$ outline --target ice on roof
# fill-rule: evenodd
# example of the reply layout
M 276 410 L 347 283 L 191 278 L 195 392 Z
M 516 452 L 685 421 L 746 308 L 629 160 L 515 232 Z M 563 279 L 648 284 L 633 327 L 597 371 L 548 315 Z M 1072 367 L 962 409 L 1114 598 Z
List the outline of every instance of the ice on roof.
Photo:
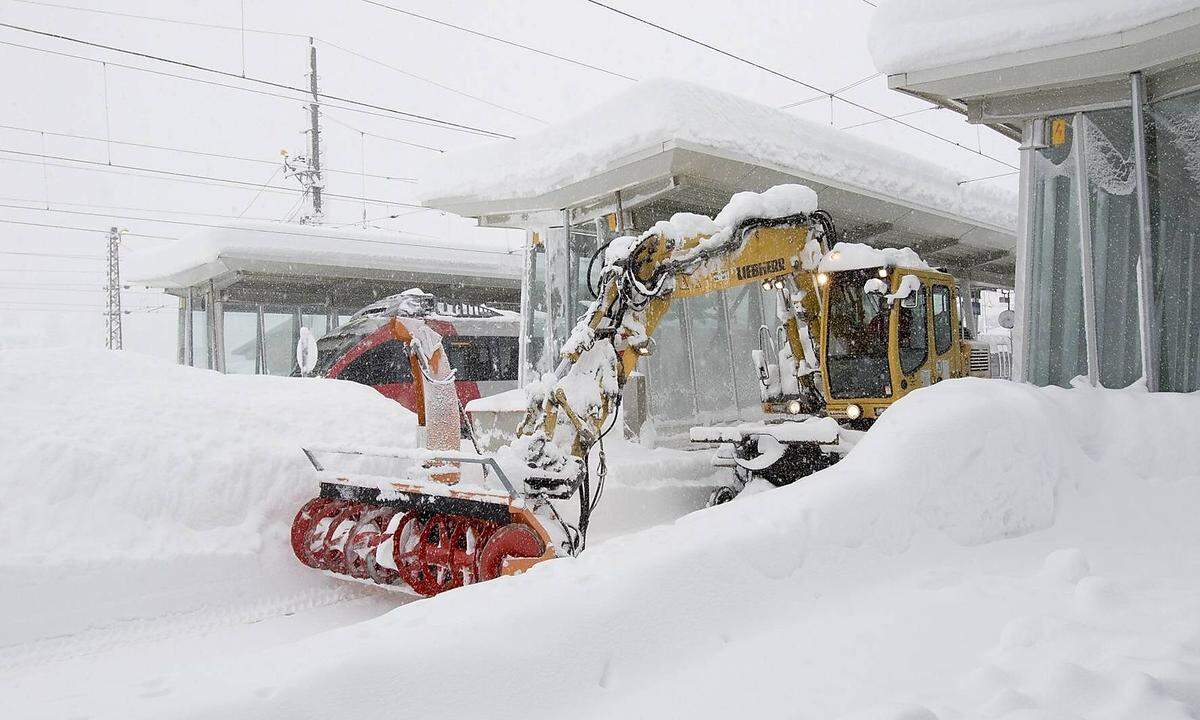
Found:
M 961 175 L 902 151 L 734 95 L 682 81 L 657 79 L 646 81 L 571 120 L 542 129 L 523 138 L 447 153 L 423 171 L 420 192 L 426 202 L 462 198 L 517 199 L 539 195 L 604 172 L 621 158 L 674 141 L 685 142 L 760 165 L 776 168 L 819 183 L 824 181 L 956 215 L 968 220 L 1007 229 L 1016 228 L 1016 194 L 1000 188 L 981 184 L 958 185 Z
M 1190 11 L 1200 9 L 1200 0 L 1005 0 L 890 0 L 874 11 L 869 36 L 869 48 L 877 69 L 889 74 L 915 71 L 977 60 L 1127 32 Z
M 205 273 L 218 273 L 223 258 L 386 270 L 397 270 L 511 279 L 520 277 L 522 261 L 520 252 L 510 252 L 499 235 L 494 241 L 482 233 L 496 233 L 490 229 L 478 229 L 480 234 L 457 240 L 383 230 L 346 229 L 278 222 L 250 221 L 232 221 L 223 226 L 205 229 L 161 246 L 127 254 L 123 261 L 123 277 L 128 280 L 166 286 L 189 284 Z

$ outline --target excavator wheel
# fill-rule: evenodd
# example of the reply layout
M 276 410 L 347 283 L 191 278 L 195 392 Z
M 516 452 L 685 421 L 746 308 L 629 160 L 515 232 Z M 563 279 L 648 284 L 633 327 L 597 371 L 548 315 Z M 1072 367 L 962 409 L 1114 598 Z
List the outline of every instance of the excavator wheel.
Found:
M 389 507 L 375 507 L 367 510 L 361 514 L 349 535 L 345 548 L 345 566 L 347 574 L 358 579 L 371 579 L 368 567 L 368 559 L 373 557 L 387 527 L 396 510 Z
M 505 558 L 512 557 L 526 558 L 539 557 L 545 552 L 545 545 L 535 532 L 526 525 L 518 523 L 510 523 L 497 529 L 492 533 L 478 554 L 476 578 L 480 581 L 494 579 L 501 574 Z
M 318 569 L 320 567 L 314 563 L 308 550 L 309 536 L 311 530 L 322 510 L 331 503 L 331 499 L 318 497 L 310 500 L 299 510 L 292 523 L 290 535 L 292 548 L 295 555 L 303 564 Z
M 729 502 L 737 496 L 737 492 L 734 488 L 727 486 L 723 486 L 714 490 L 710 495 L 706 506 L 711 507 Z

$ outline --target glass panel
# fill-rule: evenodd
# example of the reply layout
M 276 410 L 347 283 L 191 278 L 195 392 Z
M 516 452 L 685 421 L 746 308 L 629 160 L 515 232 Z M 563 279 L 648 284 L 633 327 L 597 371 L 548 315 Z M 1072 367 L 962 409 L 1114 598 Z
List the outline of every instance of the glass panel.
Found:
M 328 318 L 324 312 L 318 313 L 306 313 L 301 315 L 301 325 L 308 328 L 315 338 L 319 338 L 326 334 L 328 330 L 327 326 Z
M 1131 113 L 1129 107 L 1088 113 L 1086 123 L 1087 172 L 1089 187 L 1089 210 L 1091 219 L 1094 287 L 1100 384 L 1106 387 L 1123 388 L 1141 377 L 1140 338 L 1136 270 L 1139 253 L 1133 162 Z
M 226 373 L 253 374 L 257 371 L 257 313 L 253 310 L 229 310 L 227 305 L 223 317 L 225 360 L 225 369 Z
M 265 332 L 264 337 L 266 366 L 265 370 L 266 374 L 277 375 L 287 375 L 291 373 L 295 362 L 295 349 L 297 340 L 293 336 L 293 314 L 289 312 L 264 312 L 264 324 Z
M 910 375 L 919 370 L 928 357 L 928 335 L 926 319 L 926 288 L 922 286 L 914 295 L 917 300 L 912 307 L 905 307 L 903 300 L 899 305 L 898 333 L 901 370 L 903 374 Z M 937 309 L 937 294 L 935 289 L 934 299 L 935 329 L 936 335 Z M 948 297 L 943 303 L 948 307 L 944 317 L 949 318 Z
M 733 384 L 733 371 L 729 354 L 729 330 L 718 292 L 686 299 L 688 306 L 687 311 L 698 395 L 697 400 L 700 411 L 726 418 L 736 417 Z
M 681 302 L 675 302 L 662 318 L 654 334 L 655 342 L 655 352 L 647 358 L 650 413 L 656 420 L 668 420 L 694 416 L 692 384 L 688 354 L 680 318 Z
M 1150 186 L 1151 226 L 1154 260 L 1153 286 L 1157 312 L 1159 383 L 1161 390 L 1188 392 L 1200 389 L 1200 241 L 1196 238 L 1200 228 L 1200 93 L 1192 93 L 1156 103 L 1150 110 L 1147 144 Z
M 746 410 L 759 409 L 761 396 L 757 369 L 754 364 L 751 352 L 759 347 L 759 329 L 762 323 L 761 305 L 764 297 L 774 297 L 763 292 L 756 282 L 726 292 L 726 301 L 729 307 L 730 329 L 734 351 L 734 380 L 736 384 L 739 405 Z
M 1032 215 L 1032 228 L 1027 250 L 1030 256 L 1030 270 L 1027 286 L 1029 307 L 1027 313 L 1028 357 L 1026 363 L 1026 378 L 1034 384 L 1067 386 L 1074 377 L 1087 374 L 1086 344 L 1083 317 L 1082 282 L 1077 207 L 1073 168 L 1073 143 L 1072 130 L 1067 118 L 1050 118 L 1047 123 L 1053 128 L 1049 134 L 1052 141 L 1062 141 L 1032 154 L 1030 211 Z
M 952 316 L 950 302 L 950 291 L 946 286 L 936 285 L 932 289 L 932 311 L 936 354 L 940 355 L 946 353 L 950 348 L 952 341 Z M 903 321 L 904 315 L 902 310 L 901 320 Z M 912 370 L 905 370 L 906 374 Z M 901 337 L 905 337 L 902 332 Z
M 200 368 L 210 368 L 209 347 L 207 325 L 207 313 L 203 310 L 196 309 L 201 303 L 194 303 L 192 315 L 193 366 Z
M 523 310 L 526 315 L 526 324 L 529 329 L 529 335 L 525 338 L 526 346 L 526 360 L 530 377 L 537 377 L 548 368 L 548 362 L 543 361 L 545 328 L 547 321 L 545 279 L 546 254 L 544 244 L 533 247 L 530 251 L 529 276 L 526 280 L 528 291 L 526 306 Z

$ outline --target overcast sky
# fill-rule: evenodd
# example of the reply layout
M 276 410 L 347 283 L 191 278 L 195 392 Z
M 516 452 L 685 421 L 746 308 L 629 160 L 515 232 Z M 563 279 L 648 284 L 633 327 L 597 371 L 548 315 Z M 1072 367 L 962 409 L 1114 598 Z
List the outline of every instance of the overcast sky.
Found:
M 263 0 L 0 0 L 0 21 L 296 86 L 307 83 L 308 34 L 318 39 L 321 90 L 330 94 L 517 136 L 575 114 L 631 86 L 634 78 L 677 76 L 779 107 L 812 97 L 813 91 L 580 0 L 525 0 L 518 2 L 383 0 L 394 6 L 603 68 L 608 74 L 354 0 L 332 2 Z M 101 229 L 115 224 L 137 234 L 179 237 L 197 229 L 138 218 L 216 223 L 237 216 L 282 220 L 296 207 L 297 194 L 255 190 L 259 184 L 294 186 L 277 171 L 280 150 L 305 151 L 307 118 L 303 101 L 290 92 L 7 28 L 0 28 L 0 62 L 6 70 L 0 115 L 0 127 L 0 149 L 246 181 L 249 187 L 191 183 L 109 168 L 0 152 L 0 219 Z M 742 3 L 614 0 L 609 4 L 831 91 L 873 75 L 865 37 L 874 7 L 865 0 L 772 0 Z M 394 140 L 450 150 L 497 140 L 401 120 L 393 114 L 330 109 L 323 125 L 325 166 L 328 192 L 404 203 L 415 199 L 415 183 L 360 174 L 416 179 L 441 154 Z M 0 254 L 0 335 L 18 329 L 101 346 L 104 269 L 99 260 Z M 968 179 L 1008 172 L 1011 168 L 884 120 L 846 130 L 945 164 Z M 126 308 L 167 307 L 126 317 L 125 347 L 174 358 L 175 299 L 142 290 L 125 295 Z M 0 251 L 102 255 L 107 241 L 101 233 L 0 223 Z M 905 121 L 1017 165 L 1016 144 L 942 109 L 905 116 Z M 887 90 L 885 78 L 876 76 L 844 92 L 852 100 L 891 115 L 919 110 L 928 104 Z M 842 128 L 877 119 L 875 115 L 826 98 L 791 108 L 788 112 Z M 461 222 L 434 212 L 418 212 L 373 224 L 434 235 L 460 232 Z M 329 200 L 328 224 L 360 221 L 365 206 L 358 200 Z M 250 158 L 257 162 L 104 142 L 103 138 Z M 372 201 L 364 210 L 373 219 L 410 210 Z M 245 31 L 145 20 L 128 14 L 239 28 Z M 128 236 L 125 247 L 134 251 L 165 240 Z M 131 66 L 205 80 L 207 84 L 119 67 Z M 64 57 L 13 45 L 50 50 L 109 63 Z M 1016 188 L 1016 175 L 987 181 Z

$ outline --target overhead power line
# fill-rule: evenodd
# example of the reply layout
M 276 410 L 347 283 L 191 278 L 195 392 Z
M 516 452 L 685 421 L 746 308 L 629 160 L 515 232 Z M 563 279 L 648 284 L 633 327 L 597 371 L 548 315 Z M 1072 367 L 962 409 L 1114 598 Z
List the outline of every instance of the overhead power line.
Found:
M 399 8 L 374 0 L 362 0 L 367 4 L 371 5 L 397 13 L 467 33 L 558 60 L 623 79 L 636 82 L 637 78 L 596 65 L 553 53 L 469 28 Z
M 294 86 L 248 75 L 241 75 L 237 73 L 181 60 L 86 40 L 66 35 L 8 23 L 0 22 L 0 27 L 64 41 L 194 70 L 259 84 L 281 90 L 306 94 L 307 90 Z M 515 139 L 514 136 L 466 124 L 402 110 L 364 101 L 326 93 L 321 94 L 326 98 L 356 106 L 394 114 L 398 117 L 416 119 L 434 123 L 439 127 L 447 129 L 505 139 Z
M 90 8 L 31 0 L 10 0 L 23 4 L 155 22 L 188 26 L 242 33 L 260 34 L 306 40 L 309 35 L 210 23 Z M 389 69 L 414 79 L 440 88 L 447 91 L 508 112 L 539 122 L 546 121 L 512 108 L 493 102 L 407 70 L 400 68 L 378 59 L 318 37 L 313 36 L 316 41 L 322 44 Z
M 0 124 L 0 129 L 5 129 L 52 136 L 93 141 L 118 145 L 175 152 L 194 155 L 277 166 L 283 165 L 279 161 L 229 154 L 195 150 L 170 146 L 109 139 L 102 137 L 29 128 L 10 125 Z M 322 168 L 323 172 L 329 172 L 359 176 L 364 175 L 370 178 L 413 183 L 417 178 L 391 176 L 360 172 L 356 170 Z
M 91 57 L 7 41 L 0 41 L 0 45 L 22 49 L 40 53 L 70 58 L 108 67 L 116 67 L 132 71 L 176 79 L 194 83 L 235 90 L 242 92 L 297 102 L 303 99 L 288 95 L 169 72 L 109 61 L 102 61 Z M 325 102 L 317 102 L 324 112 L 328 108 L 385 118 L 389 120 L 422 126 L 444 129 L 448 128 L 432 123 L 389 115 L 355 107 L 332 104 Z M 443 153 L 444 149 L 410 141 L 389 138 L 399 143 L 436 152 Z
M 59 209 L 47 209 L 40 207 L 26 207 L 12 204 L 0 203 L 0 207 L 21 210 L 66 214 L 109 219 L 116 218 L 128 220 L 186 226 L 222 229 L 240 232 L 263 232 L 263 228 L 250 228 L 233 225 L 132 216 Z M 436 249 L 451 250 L 455 252 L 491 255 L 509 255 L 505 250 L 486 250 L 432 244 L 350 237 L 316 232 L 300 232 L 272 228 L 268 232 L 279 235 L 307 238 L 320 238 L 380 245 L 389 245 L 411 247 L 423 249 Z M 72 229 L 102 232 L 106 231 L 87 228 L 60 226 Z M 13 222 L 17 224 L 38 224 L 0 219 L 0 222 Z M 416 233 L 403 232 L 403 234 L 421 236 Z M 438 239 L 433 236 L 424 235 L 423 237 Z M 399 235 L 403 231 L 396 231 Z
M 47 257 L 65 259 L 75 259 L 104 260 L 104 256 L 60 253 L 50 253 L 26 251 L 0 251 L 0 254 L 14 256 Z M 69 229 L 77 229 L 86 230 L 90 232 L 104 232 L 93 229 L 75 228 L 66 228 Z M 11 222 L 6 220 L 0 219 L 0 222 Z M 26 223 L 17 223 L 20 224 L 28 224 Z
M 264 187 L 261 183 L 248 180 L 227 178 L 177 171 L 69 157 L 0 148 L 0 152 L 49 160 L 59 160 L 106 168 L 111 168 L 161 174 L 174 178 L 191 179 L 233 184 L 256 189 Z M 392 200 L 346 195 L 326 192 L 326 197 L 369 202 L 379 204 L 425 209 L 419 205 Z M 303 189 L 274 186 L 265 186 L 275 191 L 296 194 L 303 194 Z
M 49 223 L 41 223 L 0 218 L 0 223 L 37 227 L 101 233 L 107 234 L 109 229 L 92 228 Z M 174 240 L 178 238 L 164 236 L 138 233 L 126 232 L 126 236 L 153 239 Z M 7 252 L 4 254 L 33 255 L 39 255 L 39 253 L 13 252 Z M 25 210 L 39 210 L 45 212 L 43 208 L 31 208 L 16 206 L 9 206 Z M 80 257 L 93 257 L 104 260 L 104 256 L 76 256 Z M 106 216 L 110 218 L 119 216 Z
M 997 162 L 1015 170 L 1017 166 L 991 155 L 920 127 L 903 121 L 862 104 L 839 96 L 810 83 L 690 36 L 596 0 L 584 0 L 591 4 L 686 41 L 705 48 L 729 58 L 748 65 L 831 98 L 836 98 L 847 104 L 892 121 L 928 136 Z

